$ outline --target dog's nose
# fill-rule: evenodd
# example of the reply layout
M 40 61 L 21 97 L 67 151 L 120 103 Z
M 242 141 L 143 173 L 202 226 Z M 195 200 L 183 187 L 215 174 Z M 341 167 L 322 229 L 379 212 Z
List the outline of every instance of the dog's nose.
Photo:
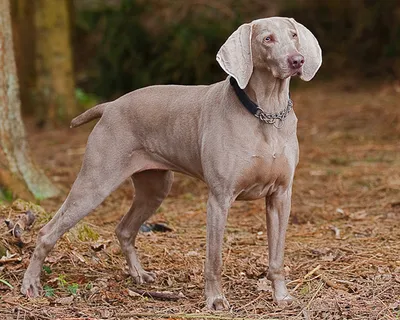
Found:
M 298 69 L 303 66 L 304 62 L 304 57 L 300 54 L 296 54 L 289 56 L 288 59 L 289 66 L 293 69 Z

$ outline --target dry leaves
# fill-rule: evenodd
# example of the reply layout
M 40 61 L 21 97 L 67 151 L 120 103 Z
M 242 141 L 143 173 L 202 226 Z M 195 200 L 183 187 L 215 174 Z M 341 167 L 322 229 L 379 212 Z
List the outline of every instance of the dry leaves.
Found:
M 39 230 L 50 214 L 22 203 L 12 207 L 0 206 L 0 245 L 4 247 L 4 259 L 18 259 L 0 264 L 0 279 L 10 284 L 12 288 L 0 281 L 0 313 L 8 319 L 131 319 L 143 318 L 152 319 L 168 318 L 175 319 L 232 319 L 377 319 L 394 320 L 400 313 L 400 232 L 399 223 L 400 211 L 398 182 L 400 178 L 400 132 L 394 132 L 393 115 L 398 113 L 398 93 L 390 92 L 385 96 L 376 96 L 373 91 L 343 92 L 332 85 L 316 88 L 312 85 L 302 91 L 293 92 L 296 112 L 299 119 L 300 161 L 295 178 L 291 222 L 288 231 L 285 255 L 285 270 L 288 274 L 288 288 L 298 299 L 297 303 L 284 309 L 277 307 L 272 300 L 270 281 L 266 280 L 268 261 L 264 206 L 264 201 L 236 202 L 231 210 L 225 235 L 224 252 L 223 286 L 232 308 L 231 312 L 218 314 L 205 313 L 204 304 L 205 210 L 207 191 L 204 184 L 178 174 L 169 198 L 165 200 L 161 211 L 149 223 L 166 222 L 174 228 L 169 232 L 151 232 L 139 234 L 136 246 L 144 268 L 157 273 L 156 283 L 145 285 L 136 285 L 127 273 L 125 259 L 119 249 L 114 230 L 123 213 L 129 209 L 132 193 L 129 183 L 112 194 L 99 209 L 83 222 L 82 239 L 69 233 L 60 240 L 45 262 L 46 269 L 42 273 L 42 283 L 50 296 L 28 301 L 19 294 L 20 284 Z M 82 127 L 65 141 L 66 131 L 39 132 L 30 134 L 31 142 L 46 170 L 55 176 L 68 170 L 66 177 L 75 177 L 80 165 L 76 157 L 68 154 L 67 150 L 80 150 L 85 144 L 88 132 Z M 29 209 L 38 217 L 30 231 L 23 231 L 33 240 L 19 248 L 2 220 L 11 217 L 14 222 Z M 57 210 L 63 198 L 41 204 L 49 211 Z M 159 300 L 154 293 L 160 293 L 178 297 L 177 301 Z M 67 193 L 73 180 L 62 186 Z

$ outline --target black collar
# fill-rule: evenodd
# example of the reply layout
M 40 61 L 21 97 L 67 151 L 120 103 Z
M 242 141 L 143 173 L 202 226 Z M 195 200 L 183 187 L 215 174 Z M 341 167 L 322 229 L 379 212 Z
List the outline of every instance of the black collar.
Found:
M 293 103 L 291 99 L 289 94 L 288 104 L 286 108 L 279 112 L 274 114 L 265 113 L 259 106 L 250 99 L 243 89 L 239 88 L 237 81 L 232 77 L 230 77 L 230 82 L 238 98 L 245 108 L 256 117 L 260 119 L 260 120 L 269 124 L 275 124 L 276 120 L 284 121 L 290 112 L 293 107 Z

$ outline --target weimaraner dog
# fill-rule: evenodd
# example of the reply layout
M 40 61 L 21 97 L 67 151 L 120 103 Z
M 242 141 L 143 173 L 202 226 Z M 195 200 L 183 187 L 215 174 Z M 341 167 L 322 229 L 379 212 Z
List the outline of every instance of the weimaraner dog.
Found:
M 322 63 L 322 54 L 317 40 L 307 28 L 290 18 L 272 17 L 241 25 L 224 43 L 217 54 L 217 62 L 229 76 L 223 81 L 211 85 L 197 86 L 163 85 L 146 87 L 129 93 L 111 102 L 98 105 L 73 119 L 71 126 L 76 127 L 94 119 L 101 118 L 89 136 L 81 170 L 66 200 L 50 222 L 40 230 L 34 252 L 24 277 L 21 292 L 29 296 L 37 296 L 41 293 L 40 276 L 44 259 L 60 237 L 94 209 L 114 190 L 130 177 L 136 189 L 134 203 L 116 228 L 116 233 L 129 267 L 130 274 L 137 283 L 153 282 L 156 275 L 143 269 L 135 251 L 135 240 L 141 224 L 154 214 L 171 189 L 174 170 L 203 180 L 208 185 L 209 191 L 207 206 L 207 239 L 205 269 L 205 292 L 207 308 L 218 310 L 228 308 L 229 304 L 224 296 L 221 281 L 223 236 L 229 208 L 235 199 L 246 200 L 265 198 L 269 249 L 269 264 L 268 279 L 272 281 L 273 299 L 280 305 L 286 305 L 293 300 L 286 287 L 284 272 L 284 256 L 285 236 L 290 212 L 293 177 L 298 160 L 297 119 L 289 95 L 289 83 L 292 76 L 299 75 L 305 82 L 312 79 Z

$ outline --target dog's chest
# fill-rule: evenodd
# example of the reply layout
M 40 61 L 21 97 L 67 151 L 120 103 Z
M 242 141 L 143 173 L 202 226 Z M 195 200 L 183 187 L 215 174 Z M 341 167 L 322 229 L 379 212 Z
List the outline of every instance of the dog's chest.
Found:
M 270 145 L 267 147 L 259 149 L 257 152 L 250 156 L 249 164 L 242 170 L 238 180 L 237 189 L 239 193 L 238 199 L 247 200 L 252 200 L 261 198 L 272 194 L 279 189 L 286 189 L 292 184 L 295 168 L 297 164 L 298 158 L 297 139 L 284 144 L 284 146 L 276 147 Z

